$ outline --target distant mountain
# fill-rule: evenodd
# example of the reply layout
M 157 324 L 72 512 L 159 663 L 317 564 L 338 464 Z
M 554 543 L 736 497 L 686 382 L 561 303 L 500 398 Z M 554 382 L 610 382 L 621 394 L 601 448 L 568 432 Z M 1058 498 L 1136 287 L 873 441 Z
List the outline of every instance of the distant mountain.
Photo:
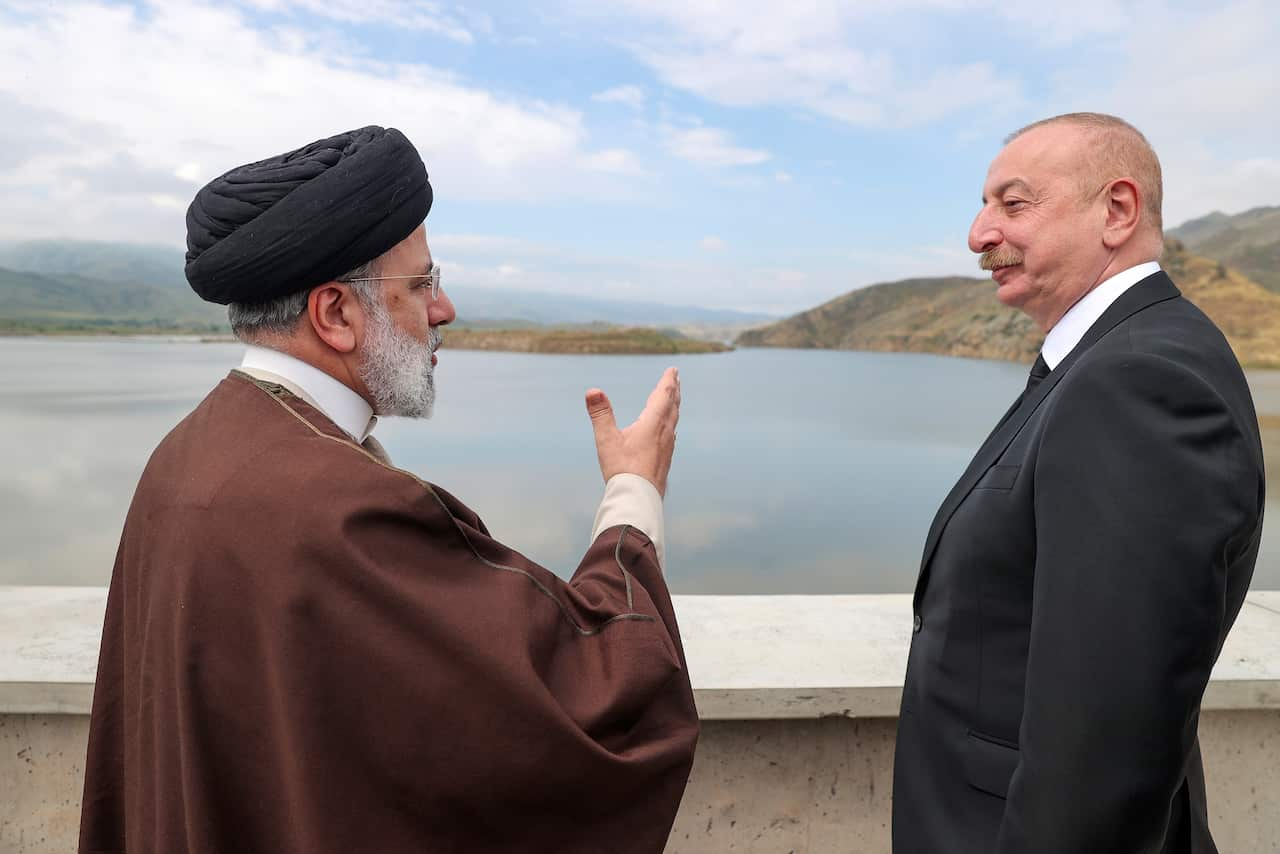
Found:
M 13 243 L 0 243 L 0 266 L 11 270 L 60 276 L 68 274 L 117 283 L 160 285 L 190 291 L 183 272 L 184 258 L 182 250 L 158 245 L 140 245 L 87 241 L 61 240 L 33 240 Z
M 1169 237 L 1180 240 L 1193 252 L 1234 267 L 1272 291 L 1280 292 L 1280 207 L 1260 207 L 1235 215 L 1228 215 L 1218 212 L 1188 222 L 1169 232 Z
M 742 333 L 737 340 L 738 345 L 916 352 L 1031 362 L 1044 337 L 1024 314 L 1000 304 L 991 280 L 955 277 L 907 280 L 858 289 L 815 308 L 764 327 Z M 1185 295 L 1220 326 L 1242 363 L 1254 367 L 1280 367 L 1280 297 L 1226 264 L 1190 253 L 1181 241 L 1169 240 L 1161 264 Z
M 185 329 L 214 332 L 227 330 L 224 308 L 202 302 L 188 289 L 185 294 L 172 288 L 147 284 L 127 284 L 71 274 L 53 275 L 17 271 L 0 268 L 0 330 L 13 331 L 81 330 L 86 331 L 139 331 Z
M 140 286 L 151 286 L 181 298 L 182 312 L 205 318 L 212 312 L 225 318 L 225 309 L 201 303 L 191 291 L 183 274 L 183 253 L 175 248 L 85 241 L 41 240 L 0 244 L 0 267 L 9 271 L 39 274 L 73 289 L 88 287 L 103 306 L 140 305 L 148 299 L 154 299 L 158 317 L 174 317 L 175 307 L 159 296 L 144 297 Z M 773 320 L 775 316 L 726 310 L 494 288 L 461 286 L 449 290 L 462 322 L 480 326 L 578 325 L 599 322 L 623 326 L 670 327 L 696 337 L 727 340 L 743 328 Z M 65 290 L 52 289 L 43 297 L 37 289 L 24 295 L 22 315 L 57 312 Z M 18 315 L 0 304 L 0 322 Z M 187 304 L 206 307 L 202 313 Z M 124 286 L 117 293 L 110 285 Z M 134 319 L 142 315 L 134 312 L 127 315 Z
M 482 287 L 461 286 L 449 292 L 461 320 L 491 323 L 502 320 L 522 321 L 540 324 L 582 324 L 600 322 L 626 326 L 747 326 L 774 320 L 776 316 L 694 306 L 680 306 L 651 302 L 630 301 Z
M 582 327 L 571 329 L 540 327 L 532 329 L 477 329 L 473 328 L 447 329 L 444 334 L 444 346 L 449 349 L 592 355 L 597 354 L 699 354 L 724 352 L 730 348 L 723 344 L 668 335 L 656 329 L 611 327 L 600 328 Z

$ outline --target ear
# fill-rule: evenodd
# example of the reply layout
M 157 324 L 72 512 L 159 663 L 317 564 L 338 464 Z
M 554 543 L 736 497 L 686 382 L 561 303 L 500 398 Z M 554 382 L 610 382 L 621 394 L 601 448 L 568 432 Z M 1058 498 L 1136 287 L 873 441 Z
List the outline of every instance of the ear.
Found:
M 1138 228 L 1141 221 L 1142 201 L 1141 192 L 1135 180 L 1127 177 L 1114 180 L 1103 190 L 1102 199 L 1107 208 L 1103 234 L 1103 243 L 1109 249 L 1117 249 L 1126 244 Z
M 332 281 L 316 287 L 309 293 L 307 305 L 307 318 L 317 336 L 332 349 L 344 355 L 355 351 L 362 329 L 364 318 L 358 299 L 347 284 Z

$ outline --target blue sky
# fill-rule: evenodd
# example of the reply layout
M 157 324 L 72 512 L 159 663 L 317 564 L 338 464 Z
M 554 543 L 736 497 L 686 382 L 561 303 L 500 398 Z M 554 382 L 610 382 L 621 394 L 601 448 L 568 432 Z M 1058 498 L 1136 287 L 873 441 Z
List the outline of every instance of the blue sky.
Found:
M 1280 59 L 1280 14 L 1271 3 L 1097 2 L 1018 4 L 949 0 L 765 3 L 758 0 L 619 0 L 615 2 L 465 3 L 370 0 L 273 0 L 55 3 L 0 0 L 0 195 L 0 239 L 68 237 L 182 245 L 184 208 L 199 185 L 227 168 L 366 123 L 400 127 L 419 146 L 437 194 L 427 231 L 449 287 L 490 286 L 780 312 L 800 310 L 864 284 L 920 275 L 979 274 L 964 241 L 987 165 L 1008 132 L 1038 118 L 1078 108 L 1122 114 L 1148 134 L 1165 164 L 1167 222 L 1280 201 Z

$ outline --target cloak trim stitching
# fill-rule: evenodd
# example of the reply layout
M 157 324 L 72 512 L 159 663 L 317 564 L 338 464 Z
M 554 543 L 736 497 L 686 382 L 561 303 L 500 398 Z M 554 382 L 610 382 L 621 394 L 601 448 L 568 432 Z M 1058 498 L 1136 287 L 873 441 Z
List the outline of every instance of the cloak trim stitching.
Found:
M 629 609 L 634 610 L 633 594 L 631 578 L 622 561 L 621 554 L 621 550 L 627 534 L 631 530 L 631 525 L 624 525 L 615 548 L 614 557 L 624 579 L 627 596 L 627 604 Z

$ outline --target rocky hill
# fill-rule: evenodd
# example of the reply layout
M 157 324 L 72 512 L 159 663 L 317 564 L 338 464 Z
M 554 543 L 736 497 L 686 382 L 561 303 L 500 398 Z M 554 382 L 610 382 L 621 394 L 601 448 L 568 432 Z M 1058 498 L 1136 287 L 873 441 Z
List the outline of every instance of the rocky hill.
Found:
M 1280 294 L 1267 289 L 1252 278 L 1222 262 L 1189 252 L 1179 240 L 1168 240 L 1161 263 L 1186 297 L 1198 305 L 1224 332 L 1242 364 L 1248 367 L 1280 367 Z
M 1270 290 L 1280 292 L 1280 207 L 1260 207 L 1235 215 L 1228 215 L 1216 212 L 1196 220 L 1190 221 L 1169 232 L 1168 237 L 1180 240 L 1193 252 L 1224 263 L 1237 269 Z
M 740 346 L 758 346 L 910 352 L 1027 361 L 1035 357 L 1042 335 L 1025 315 L 1001 305 L 990 280 L 962 277 L 908 279 L 862 288 L 774 324 L 747 331 L 736 340 Z
M 815 308 L 740 335 L 738 345 L 915 352 L 1031 362 L 1044 337 L 1025 315 L 1002 305 L 995 297 L 995 285 L 988 279 L 955 277 L 905 280 L 855 290 Z M 1254 367 L 1280 367 L 1280 297 L 1229 265 L 1189 252 L 1181 241 L 1169 240 L 1161 262 L 1187 298 L 1199 305 L 1223 330 L 1243 364 Z

